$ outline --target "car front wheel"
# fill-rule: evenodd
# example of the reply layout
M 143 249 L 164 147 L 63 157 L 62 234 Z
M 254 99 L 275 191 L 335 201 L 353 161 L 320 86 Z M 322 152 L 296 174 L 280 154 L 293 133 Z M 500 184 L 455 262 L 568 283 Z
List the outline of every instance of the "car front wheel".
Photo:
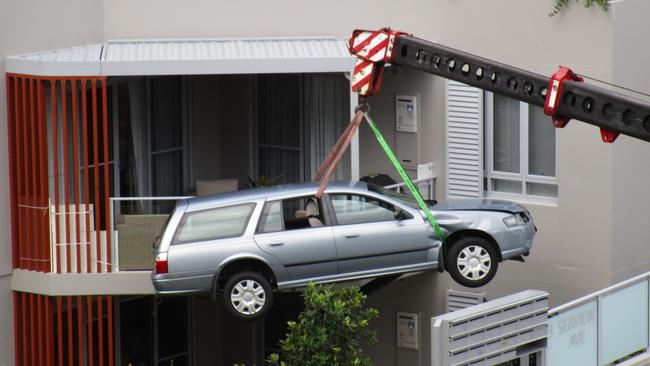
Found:
M 233 315 L 241 319 L 252 320 L 263 317 L 269 310 L 272 304 L 273 294 L 270 282 L 262 275 L 256 272 L 245 271 L 233 275 L 229 278 L 224 287 L 223 296 L 224 307 Z
M 495 276 L 498 266 L 498 257 L 496 252 L 487 240 L 479 237 L 466 237 L 459 240 L 453 244 L 448 253 L 447 260 L 447 270 L 455 281 L 460 284 L 467 287 L 479 287 L 488 283 Z

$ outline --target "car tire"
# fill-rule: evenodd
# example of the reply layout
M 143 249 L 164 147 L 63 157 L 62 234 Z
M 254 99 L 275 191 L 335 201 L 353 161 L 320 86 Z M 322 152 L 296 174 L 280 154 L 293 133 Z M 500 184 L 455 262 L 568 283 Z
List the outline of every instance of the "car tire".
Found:
M 272 305 L 273 297 L 273 290 L 269 281 L 266 277 L 259 273 L 250 271 L 246 271 L 234 274 L 227 280 L 223 290 L 223 303 L 226 310 L 232 315 L 240 319 L 247 320 L 253 320 L 261 318 L 268 312 Z
M 447 270 L 455 281 L 461 285 L 472 288 L 483 286 L 492 280 L 496 273 L 498 268 L 498 257 L 497 253 L 493 247 L 486 239 L 478 237 L 465 237 L 453 243 L 448 253 L 446 263 Z

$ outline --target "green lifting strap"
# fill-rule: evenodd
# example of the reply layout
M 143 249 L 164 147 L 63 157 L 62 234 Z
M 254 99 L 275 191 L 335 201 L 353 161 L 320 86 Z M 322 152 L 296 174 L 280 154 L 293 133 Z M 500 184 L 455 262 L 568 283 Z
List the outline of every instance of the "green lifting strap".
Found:
M 444 232 L 442 230 L 435 219 L 428 206 L 415 186 L 399 162 L 397 158 L 387 143 L 383 136 L 367 113 L 363 113 L 365 118 L 373 132 L 378 142 L 383 149 L 393 165 L 418 203 L 423 212 L 436 233 L 439 239 L 444 242 L 445 238 Z

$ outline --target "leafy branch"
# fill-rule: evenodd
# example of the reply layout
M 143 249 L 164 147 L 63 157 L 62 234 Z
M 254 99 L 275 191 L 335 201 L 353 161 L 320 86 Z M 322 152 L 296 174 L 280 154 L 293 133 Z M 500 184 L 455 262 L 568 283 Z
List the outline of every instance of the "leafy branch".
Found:
M 378 316 L 377 310 L 365 307 L 366 296 L 356 287 L 334 287 L 330 285 L 315 285 L 311 283 L 303 293 L 305 308 L 296 321 L 288 322 L 288 334 L 279 342 L 283 355 L 273 354 L 267 358 L 267 365 L 272 366 L 371 366 L 370 358 L 363 356 L 362 343 L 370 344 L 376 341 L 376 332 L 370 328 L 369 322 Z
M 609 0 L 574 0 L 577 2 L 582 4 L 585 8 L 591 8 L 595 3 L 604 11 L 608 11 L 609 5 Z M 555 3 L 553 9 L 549 14 L 551 17 L 556 15 L 560 12 L 562 8 L 568 4 L 572 0 L 555 0 Z

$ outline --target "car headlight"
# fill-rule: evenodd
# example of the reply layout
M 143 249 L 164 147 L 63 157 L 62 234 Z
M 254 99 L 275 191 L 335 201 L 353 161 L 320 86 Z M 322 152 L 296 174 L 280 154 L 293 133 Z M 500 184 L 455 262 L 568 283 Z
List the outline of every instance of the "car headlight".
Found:
M 513 215 L 508 216 L 503 219 L 504 224 L 508 227 L 513 228 L 511 227 L 521 226 L 525 225 L 529 220 L 525 213 L 520 212 Z

